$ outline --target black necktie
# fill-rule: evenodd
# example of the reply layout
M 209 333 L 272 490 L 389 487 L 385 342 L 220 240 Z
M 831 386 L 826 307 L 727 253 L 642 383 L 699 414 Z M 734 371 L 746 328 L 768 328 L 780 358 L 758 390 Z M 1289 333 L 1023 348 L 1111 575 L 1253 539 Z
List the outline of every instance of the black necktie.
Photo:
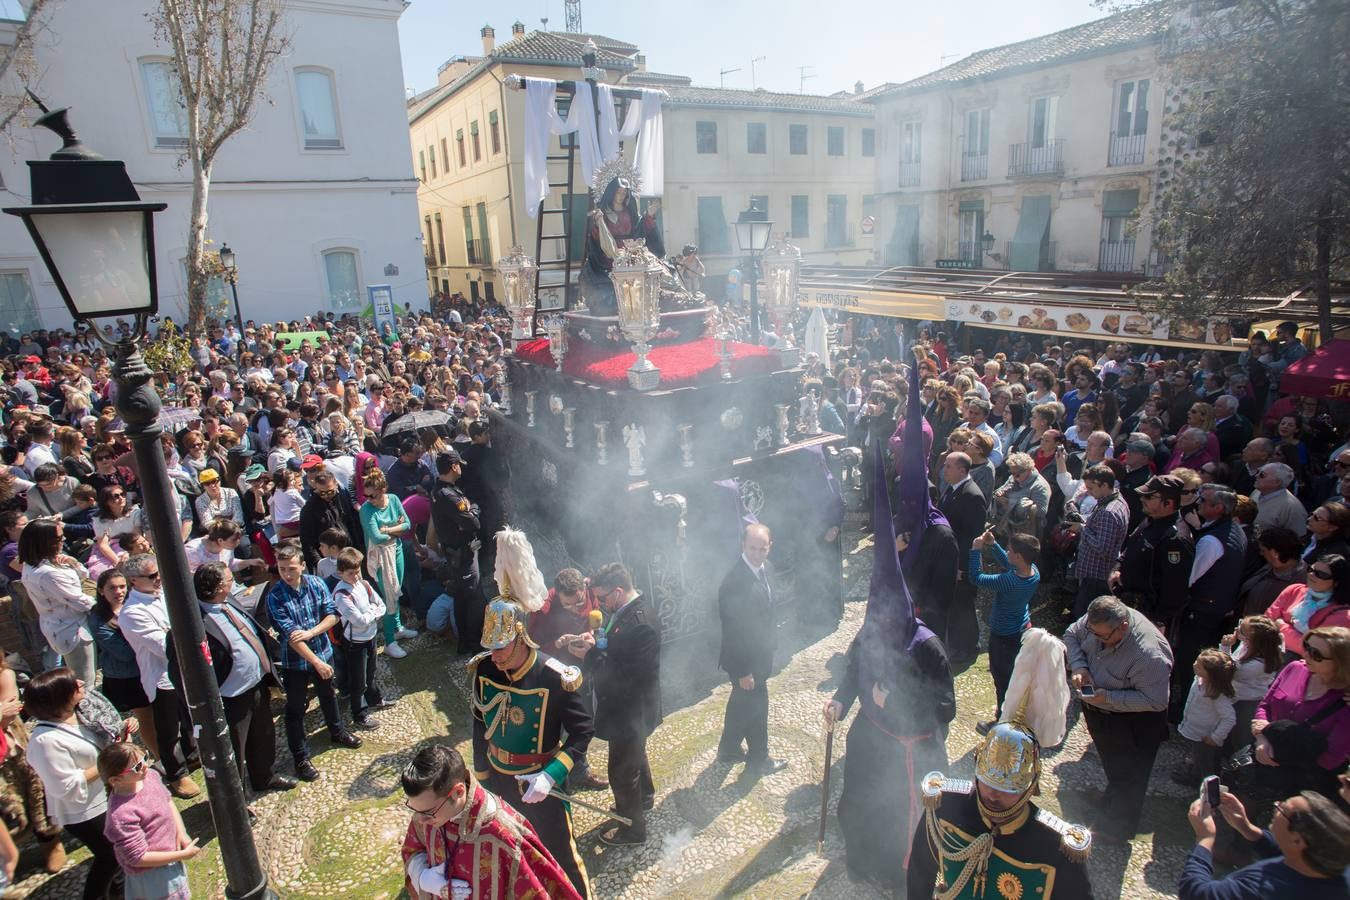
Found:
M 954 492 L 954 487 L 949 485 L 944 492 L 939 505 L 941 506 L 945 506 L 951 498 Z

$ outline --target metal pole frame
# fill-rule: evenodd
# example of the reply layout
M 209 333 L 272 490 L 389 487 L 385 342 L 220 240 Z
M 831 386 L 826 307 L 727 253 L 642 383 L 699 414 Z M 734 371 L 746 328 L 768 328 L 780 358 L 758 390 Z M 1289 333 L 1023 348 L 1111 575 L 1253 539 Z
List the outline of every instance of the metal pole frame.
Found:
M 133 336 L 118 343 L 114 374 L 117 390 L 117 410 L 126 424 L 126 434 L 133 446 L 142 496 L 163 578 L 162 587 L 190 716 L 195 727 L 208 798 L 227 881 L 225 896 L 231 900 L 261 900 L 275 897 L 260 864 L 218 686 L 207 658 L 206 635 L 186 560 L 174 494 L 161 445 L 162 428 L 157 421 L 162 404 L 153 386 L 153 373 L 144 362 Z M 142 320 L 136 334 L 144 333 Z
M 760 344 L 761 334 L 760 313 L 758 299 L 759 265 L 759 253 L 752 249 L 750 253 L 750 262 L 751 298 L 750 303 L 752 343 L 756 345 Z
M 238 332 L 238 339 L 235 343 L 236 357 L 237 362 L 242 359 L 244 336 L 244 328 L 237 290 L 237 269 L 229 277 Z

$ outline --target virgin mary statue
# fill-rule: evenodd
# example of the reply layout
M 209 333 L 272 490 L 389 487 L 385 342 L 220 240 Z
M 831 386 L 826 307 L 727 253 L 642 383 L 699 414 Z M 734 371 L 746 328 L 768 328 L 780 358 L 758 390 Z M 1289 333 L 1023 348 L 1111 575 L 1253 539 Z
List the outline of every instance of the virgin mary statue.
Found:
M 643 215 L 639 215 L 637 198 L 640 187 L 635 171 L 620 157 L 603 166 L 597 171 L 593 196 L 600 191 L 588 220 L 584 265 L 580 277 L 581 293 L 592 316 L 613 316 L 617 314 L 617 302 L 610 274 L 614 260 L 624 240 L 645 239 L 647 248 L 658 258 L 664 260 L 665 252 L 663 238 L 656 216 L 660 209 L 660 200 L 652 199 Z

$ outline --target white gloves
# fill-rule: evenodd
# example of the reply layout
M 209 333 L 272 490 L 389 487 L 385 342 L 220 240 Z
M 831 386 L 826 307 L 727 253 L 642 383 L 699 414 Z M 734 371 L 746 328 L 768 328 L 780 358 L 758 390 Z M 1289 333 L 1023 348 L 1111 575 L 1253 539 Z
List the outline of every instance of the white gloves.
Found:
M 451 892 L 450 894 L 451 900 L 469 900 L 473 893 L 471 884 L 465 880 L 457 879 L 452 879 L 450 883 Z
M 439 897 L 444 895 L 450 883 L 440 867 L 427 866 L 418 876 L 417 885 L 421 891 Z
M 531 776 L 516 776 L 526 788 L 522 798 L 524 802 L 530 804 L 537 803 L 546 798 L 555 785 L 553 778 L 546 772 L 541 771 Z

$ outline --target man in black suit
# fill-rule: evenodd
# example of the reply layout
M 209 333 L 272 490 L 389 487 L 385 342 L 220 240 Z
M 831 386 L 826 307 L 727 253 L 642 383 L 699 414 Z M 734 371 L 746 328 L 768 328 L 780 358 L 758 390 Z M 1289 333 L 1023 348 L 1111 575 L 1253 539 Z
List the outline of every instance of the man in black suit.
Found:
M 978 654 L 978 625 L 974 609 L 975 589 L 967 571 L 969 554 L 973 541 L 985 528 L 987 503 L 983 493 L 970 477 L 971 459 L 966 453 L 950 452 L 943 463 L 943 479 L 948 486 L 941 496 L 938 506 L 949 522 L 957 543 L 959 568 L 958 583 L 946 616 L 945 631 L 929 623 L 947 647 L 954 667 L 967 665 Z
M 1237 494 L 1250 496 L 1255 489 L 1256 474 L 1261 468 L 1272 460 L 1275 447 L 1272 439 L 1261 437 L 1251 439 L 1242 450 L 1241 460 L 1233 465 L 1230 485 Z
M 241 781 L 256 793 L 271 790 L 289 790 L 297 785 L 296 779 L 275 772 L 276 736 L 270 705 L 270 688 L 280 684 L 272 669 L 281 652 L 275 639 L 246 613 L 232 606 L 228 600 L 235 581 L 229 569 L 224 563 L 213 562 L 202 565 L 194 574 L 193 579 L 205 630 L 212 668 L 219 690 Z M 167 642 L 170 678 L 179 686 L 181 678 L 172 639 Z
M 609 845 L 641 844 L 646 842 L 645 812 L 654 805 L 655 792 L 645 742 L 662 720 L 660 689 L 660 624 L 654 609 L 634 588 L 630 572 L 618 562 L 604 565 L 592 579 L 592 589 L 608 619 L 602 631 L 582 649 L 585 675 L 593 680 L 596 695 L 595 736 L 609 743 L 608 775 L 618 814 L 632 820 L 632 826 L 616 826 L 601 833 L 601 840 Z
M 1219 442 L 1221 459 L 1227 461 L 1239 455 L 1253 435 L 1253 425 L 1239 413 L 1239 400 L 1234 396 L 1226 394 L 1219 397 L 1215 404 L 1216 423 L 1213 430 Z
M 746 762 L 745 777 L 749 778 L 782 770 L 787 763 L 768 757 L 768 708 L 767 679 L 771 671 L 777 637 L 772 614 L 772 592 L 766 563 L 772 544 L 770 529 L 761 524 L 753 524 L 745 528 L 741 544 L 741 555 L 721 584 L 718 595 L 722 637 L 719 665 L 730 677 L 731 689 L 718 750 L 718 761 L 725 763 Z

